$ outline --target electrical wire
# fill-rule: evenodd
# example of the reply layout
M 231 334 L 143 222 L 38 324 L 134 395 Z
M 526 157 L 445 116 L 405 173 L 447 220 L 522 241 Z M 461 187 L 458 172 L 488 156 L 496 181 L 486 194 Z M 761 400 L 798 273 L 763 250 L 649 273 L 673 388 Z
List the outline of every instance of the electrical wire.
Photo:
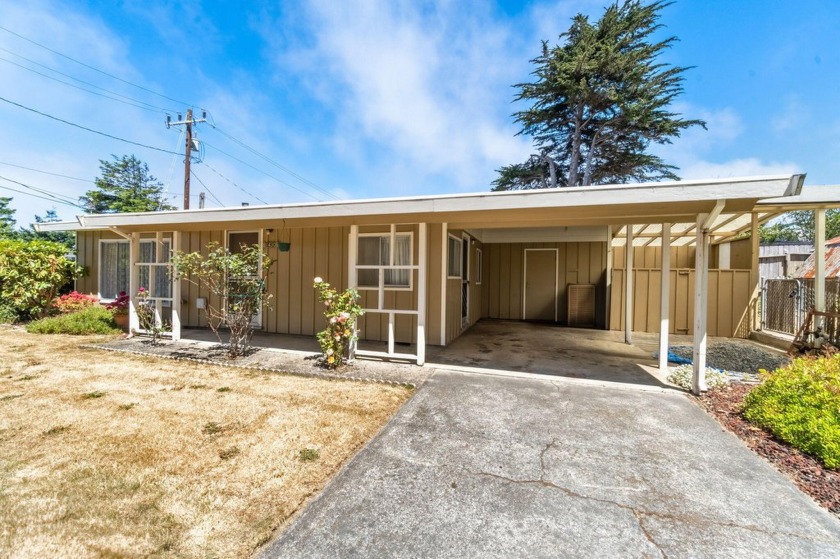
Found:
M 209 147 L 230 158 L 264 175 L 290 188 L 308 196 L 317 201 L 322 201 L 318 197 L 305 190 L 301 189 L 282 180 L 273 175 L 254 166 L 241 159 L 214 146 L 205 142 L 203 142 L 205 146 Z
M 233 185 L 246 194 L 259 201 L 265 204 L 269 204 L 266 201 L 249 192 L 228 178 L 211 166 L 205 162 L 204 166 L 228 182 Z
M 134 83 L 107 72 L 91 65 L 80 61 L 35 41 L 29 38 L 0 25 L 0 30 L 4 31 L 21 39 L 39 47 L 89 69 L 99 73 L 157 96 L 179 104 L 179 105 L 194 106 L 194 104 L 172 98 L 140 85 Z
M 4 51 L 45 69 L 86 85 L 100 90 L 107 93 L 102 93 L 62 80 L 0 56 L 0 60 L 59 83 L 102 97 L 138 108 L 157 113 L 159 112 L 165 114 L 175 112 L 174 110 L 156 106 L 109 90 L 54 69 L 0 47 L 0 51 Z
M 92 183 L 96 182 L 87 179 L 60 174 L 36 169 L 24 166 L 1 161 L 0 160 L 0 165 L 4 165 L 18 168 L 31 171 L 40 173 L 69 179 L 78 181 Z
M 41 199 L 46 200 L 51 202 L 83 209 L 82 207 L 72 203 L 59 201 L 45 196 L 41 196 L 36 194 L 15 189 L 4 185 L 0 185 L 0 189 L 2 189 L 28 196 Z
M 216 202 L 222 207 L 224 207 L 224 205 L 220 200 L 206 185 L 195 173 L 191 168 L 191 174 L 201 185 Z
M 44 191 L 30 185 L 4 177 L 0 177 L 2 179 L 24 187 L 39 193 L 37 194 L 20 190 L 4 185 L 0 185 L 0 188 L 14 192 L 46 200 L 64 205 L 71 206 L 81 209 L 86 209 L 78 203 L 65 200 L 48 191 Z
M 156 147 L 122 138 L 103 132 L 99 131 L 59 118 L 37 110 L 4 98 L 0 96 L 0 101 L 2 101 L 26 110 L 69 125 L 87 131 L 115 140 L 145 148 L 170 154 L 180 155 L 178 153 L 170 150 Z
M 327 196 L 337 200 L 339 197 L 281 164 L 253 148 L 219 128 L 212 123 L 209 124 L 218 132 L 237 144 L 271 164 L 313 188 L 319 191 Z
M 0 179 L 22 186 L 26 188 L 54 198 L 58 200 L 76 203 L 76 198 L 63 194 L 36 187 L 19 181 L 2 176 L 0 176 Z

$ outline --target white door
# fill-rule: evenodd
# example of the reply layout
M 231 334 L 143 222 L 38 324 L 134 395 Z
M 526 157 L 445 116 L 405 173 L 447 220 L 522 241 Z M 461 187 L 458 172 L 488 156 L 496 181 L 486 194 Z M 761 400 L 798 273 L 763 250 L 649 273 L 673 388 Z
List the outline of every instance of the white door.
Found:
M 231 253 L 237 254 L 242 252 L 243 247 L 253 245 L 261 246 L 261 231 L 229 231 L 227 235 L 228 249 Z M 261 307 L 251 323 L 256 328 L 262 328 L 262 311 Z M 262 270 L 260 269 L 256 277 L 260 277 Z

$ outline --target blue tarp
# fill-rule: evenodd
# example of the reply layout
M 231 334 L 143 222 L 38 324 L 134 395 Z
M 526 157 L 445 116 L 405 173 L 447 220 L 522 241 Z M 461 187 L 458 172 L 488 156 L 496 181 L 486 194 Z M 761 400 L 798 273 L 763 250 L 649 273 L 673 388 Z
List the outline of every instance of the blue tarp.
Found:
M 668 356 L 668 361 L 672 363 L 681 364 L 692 364 L 692 359 L 683 357 L 675 354 L 669 351 Z M 659 352 L 654 352 L 653 357 L 657 360 L 659 356 Z

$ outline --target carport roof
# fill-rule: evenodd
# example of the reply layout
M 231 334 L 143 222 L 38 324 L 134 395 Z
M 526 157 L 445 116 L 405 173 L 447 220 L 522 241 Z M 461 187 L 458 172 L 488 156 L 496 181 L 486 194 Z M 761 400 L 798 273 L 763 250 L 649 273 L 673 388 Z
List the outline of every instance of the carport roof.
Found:
M 258 206 L 218 208 L 125 214 L 82 215 L 74 222 L 36 224 L 40 231 L 115 229 L 124 232 L 191 230 L 238 227 L 277 227 L 279 221 L 288 227 L 328 226 L 426 222 L 431 223 L 449 222 L 451 228 L 493 228 L 613 225 L 633 224 L 638 239 L 634 244 L 655 244 L 656 231 L 661 231 L 660 223 L 674 223 L 675 245 L 693 243 L 696 215 L 720 209 L 720 214 L 712 223 L 713 235 L 720 238 L 735 235 L 750 227 L 750 214 L 756 211 L 763 222 L 783 212 L 822 204 L 840 208 L 840 187 L 802 187 L 805 175 L 770 176 L 669 182 L 503 192 L 490 192 Z M 621 244 L 623 236 L 619 232 L 613 244 Z

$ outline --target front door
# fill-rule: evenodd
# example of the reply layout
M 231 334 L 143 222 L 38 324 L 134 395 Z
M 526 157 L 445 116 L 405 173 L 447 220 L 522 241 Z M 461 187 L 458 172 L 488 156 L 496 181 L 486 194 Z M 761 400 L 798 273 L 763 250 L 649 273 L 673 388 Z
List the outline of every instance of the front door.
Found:
M 469 287 L 470 281 L 470 237 L 465 235 L 462 239 L 462 249 L 461 253 L 462 261 L 461 311 L 462 321 L 462 328 L 469 326 L 469 312 L 470 304 L 469 297 L 470 291 Z
M 523 315 L 523 320 L 548 321 L 557 321 L 557 249 L 525 249 L 525 275 L 524 279 L 525 289 Z
M 228 250 L 232 253 L 236 254 L 241 253 L 243 246 L 260 245 L 260 233 L 257 231 L 237 232 L 231 231 L 228 234 Z M 262 328 L 262 310 L 261 308 L 252 320 L 252 326 L 258 328 Z M 261 269 L 257 274 L 261 276 Z

